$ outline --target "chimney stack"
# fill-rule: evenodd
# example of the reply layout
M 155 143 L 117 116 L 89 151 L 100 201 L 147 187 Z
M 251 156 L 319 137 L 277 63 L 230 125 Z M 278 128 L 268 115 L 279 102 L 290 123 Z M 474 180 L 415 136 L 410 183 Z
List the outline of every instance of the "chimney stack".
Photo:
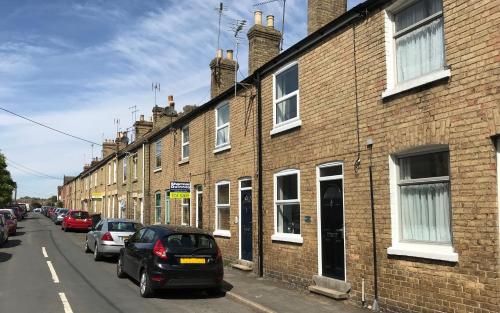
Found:
M 235 85 L 235 72 L 239 66 L 233 58 L 233 50 L 227 50 L 226 58 L 223 58 L 223 54 L 222 49 L 218 49 L 215 58 L 210 62 L 211 76 L 211 99 L 217 96 L 231 87 Z
M 110 155 L 114 152 L 116 147 L 114 141 L 110 140 L 105 140 L 102 145 L 102 157 L 105 158 Z
M 136 140 L 142 137 L 150 131 L 153 127 L 153 123 L 149 121 L 145 121 L 144 115 L 140 115 L 140 119 L 134 123 L 135 133 L 135 140 Z
M 314 32 L 328 23 L 332 21 L 341 15 L 346 12 L 347 4 L 347 0 L 308 0 L 308 35 Z
M 252 26 L 248 32 L 247 36 L 249 41 L 249 62 L 248 67 L 250 75 L 257 69 L 278 55 L 280 51 L 280 46 L 282 35 L 279 31 L 274 28 L 274 16 L 271 15 L 267 16 L 267 26 L 262 26 L 262 12 L 257 10 L 254 14 L 255 25 Z

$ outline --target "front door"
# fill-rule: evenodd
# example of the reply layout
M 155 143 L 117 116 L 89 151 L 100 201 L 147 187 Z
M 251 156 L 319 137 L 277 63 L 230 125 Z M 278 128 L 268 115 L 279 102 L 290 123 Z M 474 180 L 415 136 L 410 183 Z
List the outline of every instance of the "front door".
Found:
M 321 220 L 322 259 L 322 275 L 341 280 L 345 280 L 344 249 L 344 221 L 343 192 L 342 179 L 320 181 Z
M 241 258 L 244 260 L 252 261 L 252 189 L 241 190 L 241 226 Z

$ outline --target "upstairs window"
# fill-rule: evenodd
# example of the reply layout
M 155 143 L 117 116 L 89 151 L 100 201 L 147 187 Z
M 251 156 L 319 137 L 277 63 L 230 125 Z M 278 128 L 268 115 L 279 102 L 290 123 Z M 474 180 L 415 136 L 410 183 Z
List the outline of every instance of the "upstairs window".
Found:
M 284 67 L 274 74 L 274 91 L 273 96 L 274 102 L 274 106 L 273 110 L 274 114 L 274 128 L 280 128 L 295 122 L 295 125 L 299 120 L 299 78 L 298 63 L 295 62 Z M 293 126 L 298 126 L 299 124 Z
M 155 144 L 155 169 L 160 169 L 162 164 L 161 163 L 162 145 L 161 140 L 158 140 Z
M 133 178 L 136 179 L 137 179 L 137 165 L 138 159 L 137 161 L 137 157 L 136 154 L 133 158 Z
M 398 82 L 404 81 L 416 78 L 432 72 L 444 69 L 444 38 L 443 25 L 442 0 L 420 0 L 409 6 L 394 14 L 394 27 L 395 31 L 394 36 L 396 51 L 397 77 Z
M 388 89 L 398 89 L 406 90 L 450 75 L 450 71 L 446 67 L 445 61 L 444 28 L 442 0 L 419 0 L 417 1 L 398 1 L 387 9 L 386 16 L 386 28 L 388 32 L 386 36 L 386 48 L 388 83 Z
M 127 169 L 128 157 L 126 157 L 122 160 L 123 164 L 122 163 L 123 171 L 123 182 L 126 182 L 127 180 Z
M 189 157 L 190 150 L 189 149 L 189 126 L 186 126 L 182 128 L 182 159 L 188 159 Z
M 115 159 L 113 162 L 113 183 L 116 183 L 117 181 L 117 163 Z
M 229 145 L 230 141 L 230 111 L 228 102 L 218 106 L 215 111 L 216 125 L 216 149 L 224 147 Z
M 112 173 L 111 164 L 108 164 L 108 185 L 110 185 L 112 181 Z

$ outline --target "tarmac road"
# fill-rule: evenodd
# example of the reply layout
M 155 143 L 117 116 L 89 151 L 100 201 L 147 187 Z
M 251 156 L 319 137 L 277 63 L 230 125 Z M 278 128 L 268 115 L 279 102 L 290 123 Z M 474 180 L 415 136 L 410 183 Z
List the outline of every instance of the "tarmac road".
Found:
M 18 223 L 18 235 L 9 237 L 9 241 L 0 248 L 0 312 L 27 313 L 77 313 L 174 312 L 251 312 L 248 308 L 225 297 L 225 295 L 211 296 L 202 291 L 174 291 L 162 292 L 154 299 L 145 299 L 140 296 L 137 283 L 129 279 L 119 279 L 116 275 L 116 260 L 112 259 L 99 262 L 94 261 L 91 254 L 85 254 L 83 248 L 85 233 L 66 233 L 44 216 L 37 213 L 30 213 L 30 217 Z

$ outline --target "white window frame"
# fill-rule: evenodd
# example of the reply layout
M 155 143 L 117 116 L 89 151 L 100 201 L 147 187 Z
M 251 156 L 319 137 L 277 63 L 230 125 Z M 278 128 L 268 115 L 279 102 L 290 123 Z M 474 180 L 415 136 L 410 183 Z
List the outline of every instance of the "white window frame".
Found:
M 451 70 L 447 68 L 426 74 L 422 76 L 400 83 L 397 82 L 397 75 L 396 54 L 395 35 L 394 15 L 403 9 L 421 0 L 399 0 L 384 10 L 385 34 L 386 76 L 386 80 L 387 84 L 386 89 L 382 94 L 382 98 L 386 98 L 405 91 L 451 76 Z M 424 20 L 438 18 L 443 16 L 443 10 L 440 12 Z M 444 49 L 445 57 L 446 55 L 446 49 Z M 445 42 L 445 38 L 443 35 L 443 39 Z M 444 41 L 442 45 L 446 45 Z M 445 60 L 445 68 L 446 66 L 446 58 Z
M 300 68 L 298 68 L 298 85 L 299 85 L 297 90 L 280 98 L 276 99 L 276 90 L 277 86 L 275 77 L 294 66 L 299 67 L 298 61 L 293 61 L 276 71 L 273 75 L 273 128 L 269 134 L 272 135 L 295 128 L 301 126 L 302 122 L 300 118 L 300 83 L 299 79 L 300 75 Z M 297 101 L 297 115 L 296 117 L 280 123 L 278 125 L 276 122 L 276 107 L 277 103 L 281 102 L 290 98 L 296 95 Z
M 127 172 L 128 164 L 128 156 L 125 156 L 122 160 L 122 172 L 123 183 L 125 183 L 126 182 L 128 177 Z
M 229 221 L 230 223 L 230 218 L 231 195 L 230 191 L 231 191 L 230 181 L 221 181 L 216 183 L 215 194 L 215 230 L 212 235 L 226 237 L 230 238 L 231 236 L 230 230 L 223 230 L 219 229 L 218 222 L 219 208 L 228 208 L 229 210 Z M 228 187 L 228 204 L 222 204 L 222 205 L 218 203 L 218 188 L 223 185 L 227 185 Z
M 231 110 L 229 105 L 230 103 L 226 101 L 218 105 L 215 109 L 215 148 L 214 153 L 222 152 L 231 148 L 230 144 L 231 140 L 230 131 Z M 220 125 L 218 125 L 218 113 L 220 108 L 225 107 L 223 106 L 227 106 L 229 110 L 229 118 L 227 123 Z M 228 137 L 227 142 L 219 145 L 217 145 L 218 140 L 218 131 L 221 129 L 228 127 Z
M 135 154 L 132 159 L 133 161 L 133 178 L 135 181 L 138 177 L 137 176 L 137 167 L 138 159 L 137 154 Z
M 154 165 L 155 170 L 153 171 L 160 171 L 162 167 L 162 162 L 161 158 L 162 150 L 162 144 L 161 140 L 162 139 L 158 140 L 154 143 L 155 149 L 155 156 Z M 159 165 L 158 163 L 158 156 L 159 158 Z M 160 149 L 157 148 L 159 147 Z
M 191 200 L 190 198 L 183 198 L 181 201 L 181 225 L 191 225 Z M 185 223 L 184 218 L 184 210 L 185 206 L 189 206 L 189 218 L 188 223 Z M 185 199 L 189 200 L 188 201 L 187 203 L 184 203 Z
M 273 184 L 274 186 L 273 191 L 274 221 L 274 233 L 271 237 L 271 241 L 277 241 L 297 243 L 303 243 L 302 230 L 302 223 L 301 218 L 302 214 L 301 201 L 301 194 L 300 190 L 301 186 L 300 177 L 300 170 L 296 169 L 286 169 L 274 174 Z M 296 204 L 297 202 L 299 205 L 299 219 L 301 234 L 296 234 L 282 233 L 278 232 L 278 212 L 277 205 L 282 204 Z M 297 175 L 297 200 L 277 200 L 277 181 L 278 177 L 288 176 L 291 175 Z
M 184 147 L 187 146 L 189 150 L 190 147 L 189 144 L 189 140 L 187 141 L 185 141 L 185 137 L 184 133 L 187 129 L 188 134 L 191 135 L 189 134 L 190 128 L 189 130 L 189 125 L 185 125 L 187 126 L 182 127 L 181 132 L 181 155 L 182 161 L 186 161 L 190 159 L 189 158 L 190 150 L 187 156 L 184 155 Z
M 111 185 L 112 180 L 111 163 L 109 163 L 108 166 L 108 185 Z
M 196 219 L 196 226 L 198 229 L 199 225 L 199 204 L 198 197 L 201 193 L 202 198 L 203 196 L 203 185 L 199 184 L 201 185 L 196 185 L 194 189 L 195 189 L 195 201 Z M 200 189 L 201 186 L 201 191 Z M 202 200 L 203 202 L 203 197 Z M 203 208 L 202 209 L 203 211 Z
M 113 183 L 116 183 L 117 181 L 117 162 L 116 158 L 113 162 Z
M 392 246 L 386 249 L 389 255 L 396 255 L 438 260 L 453 262 L 458 262 L 458 253 L 455 252 L 453 246 L 453 237 L 451 243 L 447 244 L 427 242 L 404 242 L 401 237 L 400 212 L 400 197 L 398 181 L 399 181 L 399 163 L 398 159 L 403 156 L 421 155 L 422 154 L 448 151 L 447 147 L 439 146 L 435 146 L 421 149 L 402 154 L 389 155 L 389 173 L 390 195 Z M 450 222 L 453 219 L 450 213 Z
M 154 216 L 155 224 L 160 224 L 161 222 L 161 201 L 162 203 L 161 197 L 161 193 L 162 192 L 158 191 L 156 192 L 155 193 L 155 200 L 154 205 L 155 203 L 154 210 Z M 157 205 L 157 196 L 160 195 L 159 205 Z M 160 216 L 157 216 L 158 209 L 159 207 Z

